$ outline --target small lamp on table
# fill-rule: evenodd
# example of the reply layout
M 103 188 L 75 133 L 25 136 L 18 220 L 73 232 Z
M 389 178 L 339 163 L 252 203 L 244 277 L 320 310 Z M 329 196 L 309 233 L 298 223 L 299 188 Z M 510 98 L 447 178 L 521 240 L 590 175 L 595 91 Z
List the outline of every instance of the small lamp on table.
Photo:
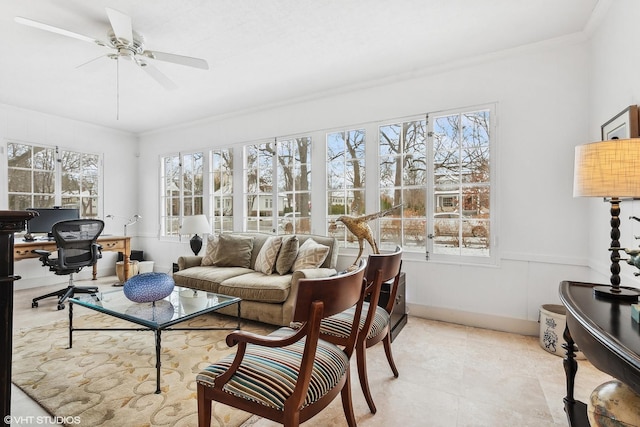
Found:
M 622 198 L 635 198 L 640 197 L 640 138 L 632 139 L 615 139 L 582 145 L 575 148 L 575 159 L 573 197 L 603 197 L 611 203 L 610 214 L 611 236 L 610 253 L 611 267 L 610 286 L 601 286 L 594 288 L 596 296 L 612 299 L 637 300 L 640 290 L 634 288 L 620 287 L 620 236 L 619 225 L 620 203 Z
M 190 245 L 193 252 L 197 256 L 202 247 L 203 242 L 202 237 L 197 234 L 210 233 L 210 226 L 205 215 L 201 214 L 201 215 L 188 216 L 184 218 L 180 234 L 193 234 L 193 236 L 190 240 Z

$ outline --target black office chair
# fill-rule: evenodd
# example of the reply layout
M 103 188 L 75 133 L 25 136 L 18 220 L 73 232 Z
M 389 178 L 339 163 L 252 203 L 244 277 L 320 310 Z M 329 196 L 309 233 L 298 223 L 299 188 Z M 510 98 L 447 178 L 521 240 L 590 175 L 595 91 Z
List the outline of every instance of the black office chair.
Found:
M 40 261 L 57 275 L 70 275 L 68 287 L 33 299 L 32 308 L 38 307 L 38 301 L 45 298 L 58 296 L 58 310 L 65 309 L 64 301 L 76 293 L 93 294 L 98 292 L 98 287 L 94 286 L 88 287 L 75 287 L 73 281 L 73 275 L 78 272 L 84 267 L 93 266 L 102 255 L 101 251 L 102 247 L 96 242 L 104 227 L 104 221 L 97 219 L 80 219 L 56 222 L 51 230 L 57 246 L 58 258 L 51 258 L 51 252 L 44 250 L 33 250 L 32 252 L 40 255 Z

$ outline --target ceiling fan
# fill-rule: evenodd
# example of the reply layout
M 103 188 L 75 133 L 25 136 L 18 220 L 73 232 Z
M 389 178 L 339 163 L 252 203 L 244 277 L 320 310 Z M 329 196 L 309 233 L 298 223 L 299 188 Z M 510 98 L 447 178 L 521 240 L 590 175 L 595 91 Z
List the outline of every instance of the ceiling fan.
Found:
M 16 22 L 25 25 L 92 43 L 111 49 L 112 52 L 93 59 L 79 66 L 80 67 L 103 57 L 117 60 L 119 65 L 119 59 L 130 60 L 136 64 L 150 76 L 167 89 L 173 89 L 177 88 L 176 84 L 148 61 L 149 59 L 177 64 L 207 70 L 209 69 L 207 61 L 203 59 L 162 52 L 147 50 L 144 45 L 144 37 L 133 30 L 131 17 L 115 9 L 105 8 L 111 27 L 107 34 L 108 39 L 105 41 L 23 17 L 14 17 Z

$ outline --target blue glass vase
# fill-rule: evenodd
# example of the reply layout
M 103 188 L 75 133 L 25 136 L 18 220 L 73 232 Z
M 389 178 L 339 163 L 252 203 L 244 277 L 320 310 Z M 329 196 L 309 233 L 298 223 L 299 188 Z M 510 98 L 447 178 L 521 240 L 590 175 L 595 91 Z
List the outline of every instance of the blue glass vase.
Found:
M 124 283 L 123 292 L 128 299 L 134 302 L 141 303 L 157 301 L 162 299 L 170 295 L 174 288 L 175 284 L 173 279 L 166 273 L 151 272 L 135 275 Z

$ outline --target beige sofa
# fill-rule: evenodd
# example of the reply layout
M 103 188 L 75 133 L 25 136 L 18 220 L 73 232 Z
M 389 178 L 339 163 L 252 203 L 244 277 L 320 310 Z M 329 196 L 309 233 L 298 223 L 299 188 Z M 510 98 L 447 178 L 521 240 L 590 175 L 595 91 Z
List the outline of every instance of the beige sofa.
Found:
M 241 317 L 275 325 L 288 326 L 292 319 L 297 290 L 298 281 L 302 278 L 311 278 L 326 277 L 336 274 L 336 265 L 338 253 L 338 246 L 336 238 L 316 235 L 296 235 L 300 248 L 307 239 L 313 239 L 316 243 L 330 247 L 326 258 L 318 268 L 306 268 L 281 275 L 277 272 L 266 274 L 256 270 L 256 259 L 262 247 L 272 235 L 261 233 L 243 232 L 245 233 L 229 233 L 224 236 L 243 236 L 254 238 L 249 268 L 233 266 L 202 265 L 203 256 L 183 256 L 178 258 L 178 271 L 173 274 L 175 285 L 242 298 L 241 307 Z M 234 315 L 238 313 L 236 305 L 219 310 L 225 314 Z M 207 251 L 216 245 L 207 243 Z

